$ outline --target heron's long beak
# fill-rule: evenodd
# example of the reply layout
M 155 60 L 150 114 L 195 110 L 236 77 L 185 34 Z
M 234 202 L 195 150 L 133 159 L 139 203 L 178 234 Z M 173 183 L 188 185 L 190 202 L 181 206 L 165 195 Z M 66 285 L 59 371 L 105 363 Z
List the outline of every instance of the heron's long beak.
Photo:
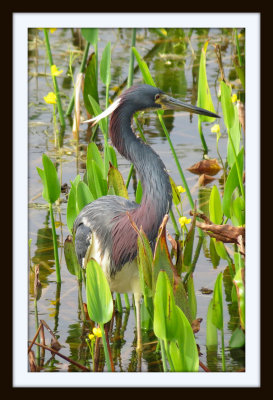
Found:
M 203 115 L 210 117 L 217 118 L 221 118 L 218 115 L 202 108 L 197 107 L 187 103 L 185 103 L 179 100 L 174 98 L 167 95 L 163 95 L 160 99 L 160 103 L 163 109 L 169 109 L 179 111 L 186 111 L 192 113 Z

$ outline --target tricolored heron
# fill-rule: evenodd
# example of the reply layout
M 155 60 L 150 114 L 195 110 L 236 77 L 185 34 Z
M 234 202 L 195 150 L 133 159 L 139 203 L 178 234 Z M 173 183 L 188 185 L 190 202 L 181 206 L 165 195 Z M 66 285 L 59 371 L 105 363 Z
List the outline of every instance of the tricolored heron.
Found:
M 75 234 L 75 247 L 80 265 L 85 267 L 90 258 L 94 258 L 101 266 L 107 278 L 111 291 L 120 293 L 133 292 L 135 298 L 137 321 L 137 349 L 141 349 L 140 308 L 141 292 L 138 269 L 136 260 L 137 250 L 137 234 L 132 227 L 128 217 L 128 211 L 138 228 L 142 227 L 150 242 L 152 248 L 154 248 L 159 227 L 163 219 L 164 215 L 168 213 L 172 205 L 172 191 L 168 174 L 162 161 L 152 148 L 135 135 L 131 126 L 134 113 L 138 111 L 149 110 L 168 109 L 182 111 L 187 111 L 212 117 L 218 117 L 217 115 L 208 111 L 180 101 L 169 96 L 159 89 L 145 84 L 129 88 L 106 110 L 98 116 L 86 122 L 92 121 L 96 123 L 107 115 L 111 114 L 109 134 L 113 144 L 121 155 L 134 164 L 142 185 L 142 200 L 140 204 L 115 195 L 107 195 L 94 201 L 83 208 L 76 219 L 73 227 Z

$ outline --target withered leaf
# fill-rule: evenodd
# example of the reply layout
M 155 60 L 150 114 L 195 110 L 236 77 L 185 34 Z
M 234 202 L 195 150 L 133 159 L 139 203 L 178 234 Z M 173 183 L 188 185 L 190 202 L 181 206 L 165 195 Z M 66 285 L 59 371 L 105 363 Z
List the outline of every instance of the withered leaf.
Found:
M 202 174 L 199 178 L 199 181 L 198 182 L 200 186 L 204 186 L 214 180 L 216 179 L 214 178 L 213 177 L 206 174 Z
M 193 320 L 191 324 L 192 328 L 194 333 L 197 333 L 200 329 L 200 325 L 203 319 L 202 318 L 198 318 L 194 320 Z
M 207 160 L 202 160 L 188 168 L 189 171 L 195 174 L 201 175 L 202 174 L 212 175 L 216 175 L 219 171 L 221 168 L 217 160 L 218 159 L 209 159 Z

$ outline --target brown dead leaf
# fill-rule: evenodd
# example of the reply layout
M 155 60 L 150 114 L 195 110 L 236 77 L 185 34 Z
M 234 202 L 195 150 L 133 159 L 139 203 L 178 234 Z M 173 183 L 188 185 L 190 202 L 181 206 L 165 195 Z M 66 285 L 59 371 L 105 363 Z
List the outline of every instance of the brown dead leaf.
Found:
M 37 366 L 36 366 L 34 353 L 31 349 L 28 354 L 30 369 L 31 372 L 36 372 L 37 370 Z
M 216 179 L 206 174 L 202 174 L 199 178 L 199 182 L 198 180 L 199 186 L 204 186 L 214 180 Z
M 210 159 L 206 160 L 202 160 L 195 164 L 189 168 L 187 169 L 191 172 L 195 174 L 202 175 L 200 174 L 215 175 L 220 171 L 221 168 L 219 164 L 218 163 L 217 159 Z

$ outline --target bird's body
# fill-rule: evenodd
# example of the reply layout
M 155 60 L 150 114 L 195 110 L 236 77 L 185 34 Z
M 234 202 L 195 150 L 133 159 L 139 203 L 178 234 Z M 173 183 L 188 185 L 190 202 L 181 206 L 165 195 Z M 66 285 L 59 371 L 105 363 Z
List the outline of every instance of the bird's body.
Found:
M 169 212 L 172 202 L 172 191 L 168 174 L 162 161 L 153 149 L 136 136 L 131 126 L 134 113 L 141 110 L 166 108 L 175 109 L 179 108 L 188 109 L 193 112 L 216 116 L 204 110 L 181 102 L 166 95 L 160 89 L 147 85 L 142 85 L 128 89 L 104 113 L 92 120 L 96 122 L 103 117 L 112 113 L 110 123 L 110 137 L 113 144 L 121 155 L 134 164 L 142 185 L 142 199 L 141 204 L 116 196 L 105 196 L 98 199 L 83 208 L 74 223 L 75 241 L 76 250 L 80 264 L 85 267 L 89 259 L 94 258 L 101 266 L 108 280 L 111 291 L 120 292 L 133 292 L 136 300 L 138 333 L 138 344 L 140 344 L 140 310 L 139 305 L 141 294 L 136 258 L 137 252 L 137 234 L 133 228 L 128 217 L 128 212 L 138 228 L 142 227 L 150 242 L 153 249 L 159 228 L 165 214 Z

